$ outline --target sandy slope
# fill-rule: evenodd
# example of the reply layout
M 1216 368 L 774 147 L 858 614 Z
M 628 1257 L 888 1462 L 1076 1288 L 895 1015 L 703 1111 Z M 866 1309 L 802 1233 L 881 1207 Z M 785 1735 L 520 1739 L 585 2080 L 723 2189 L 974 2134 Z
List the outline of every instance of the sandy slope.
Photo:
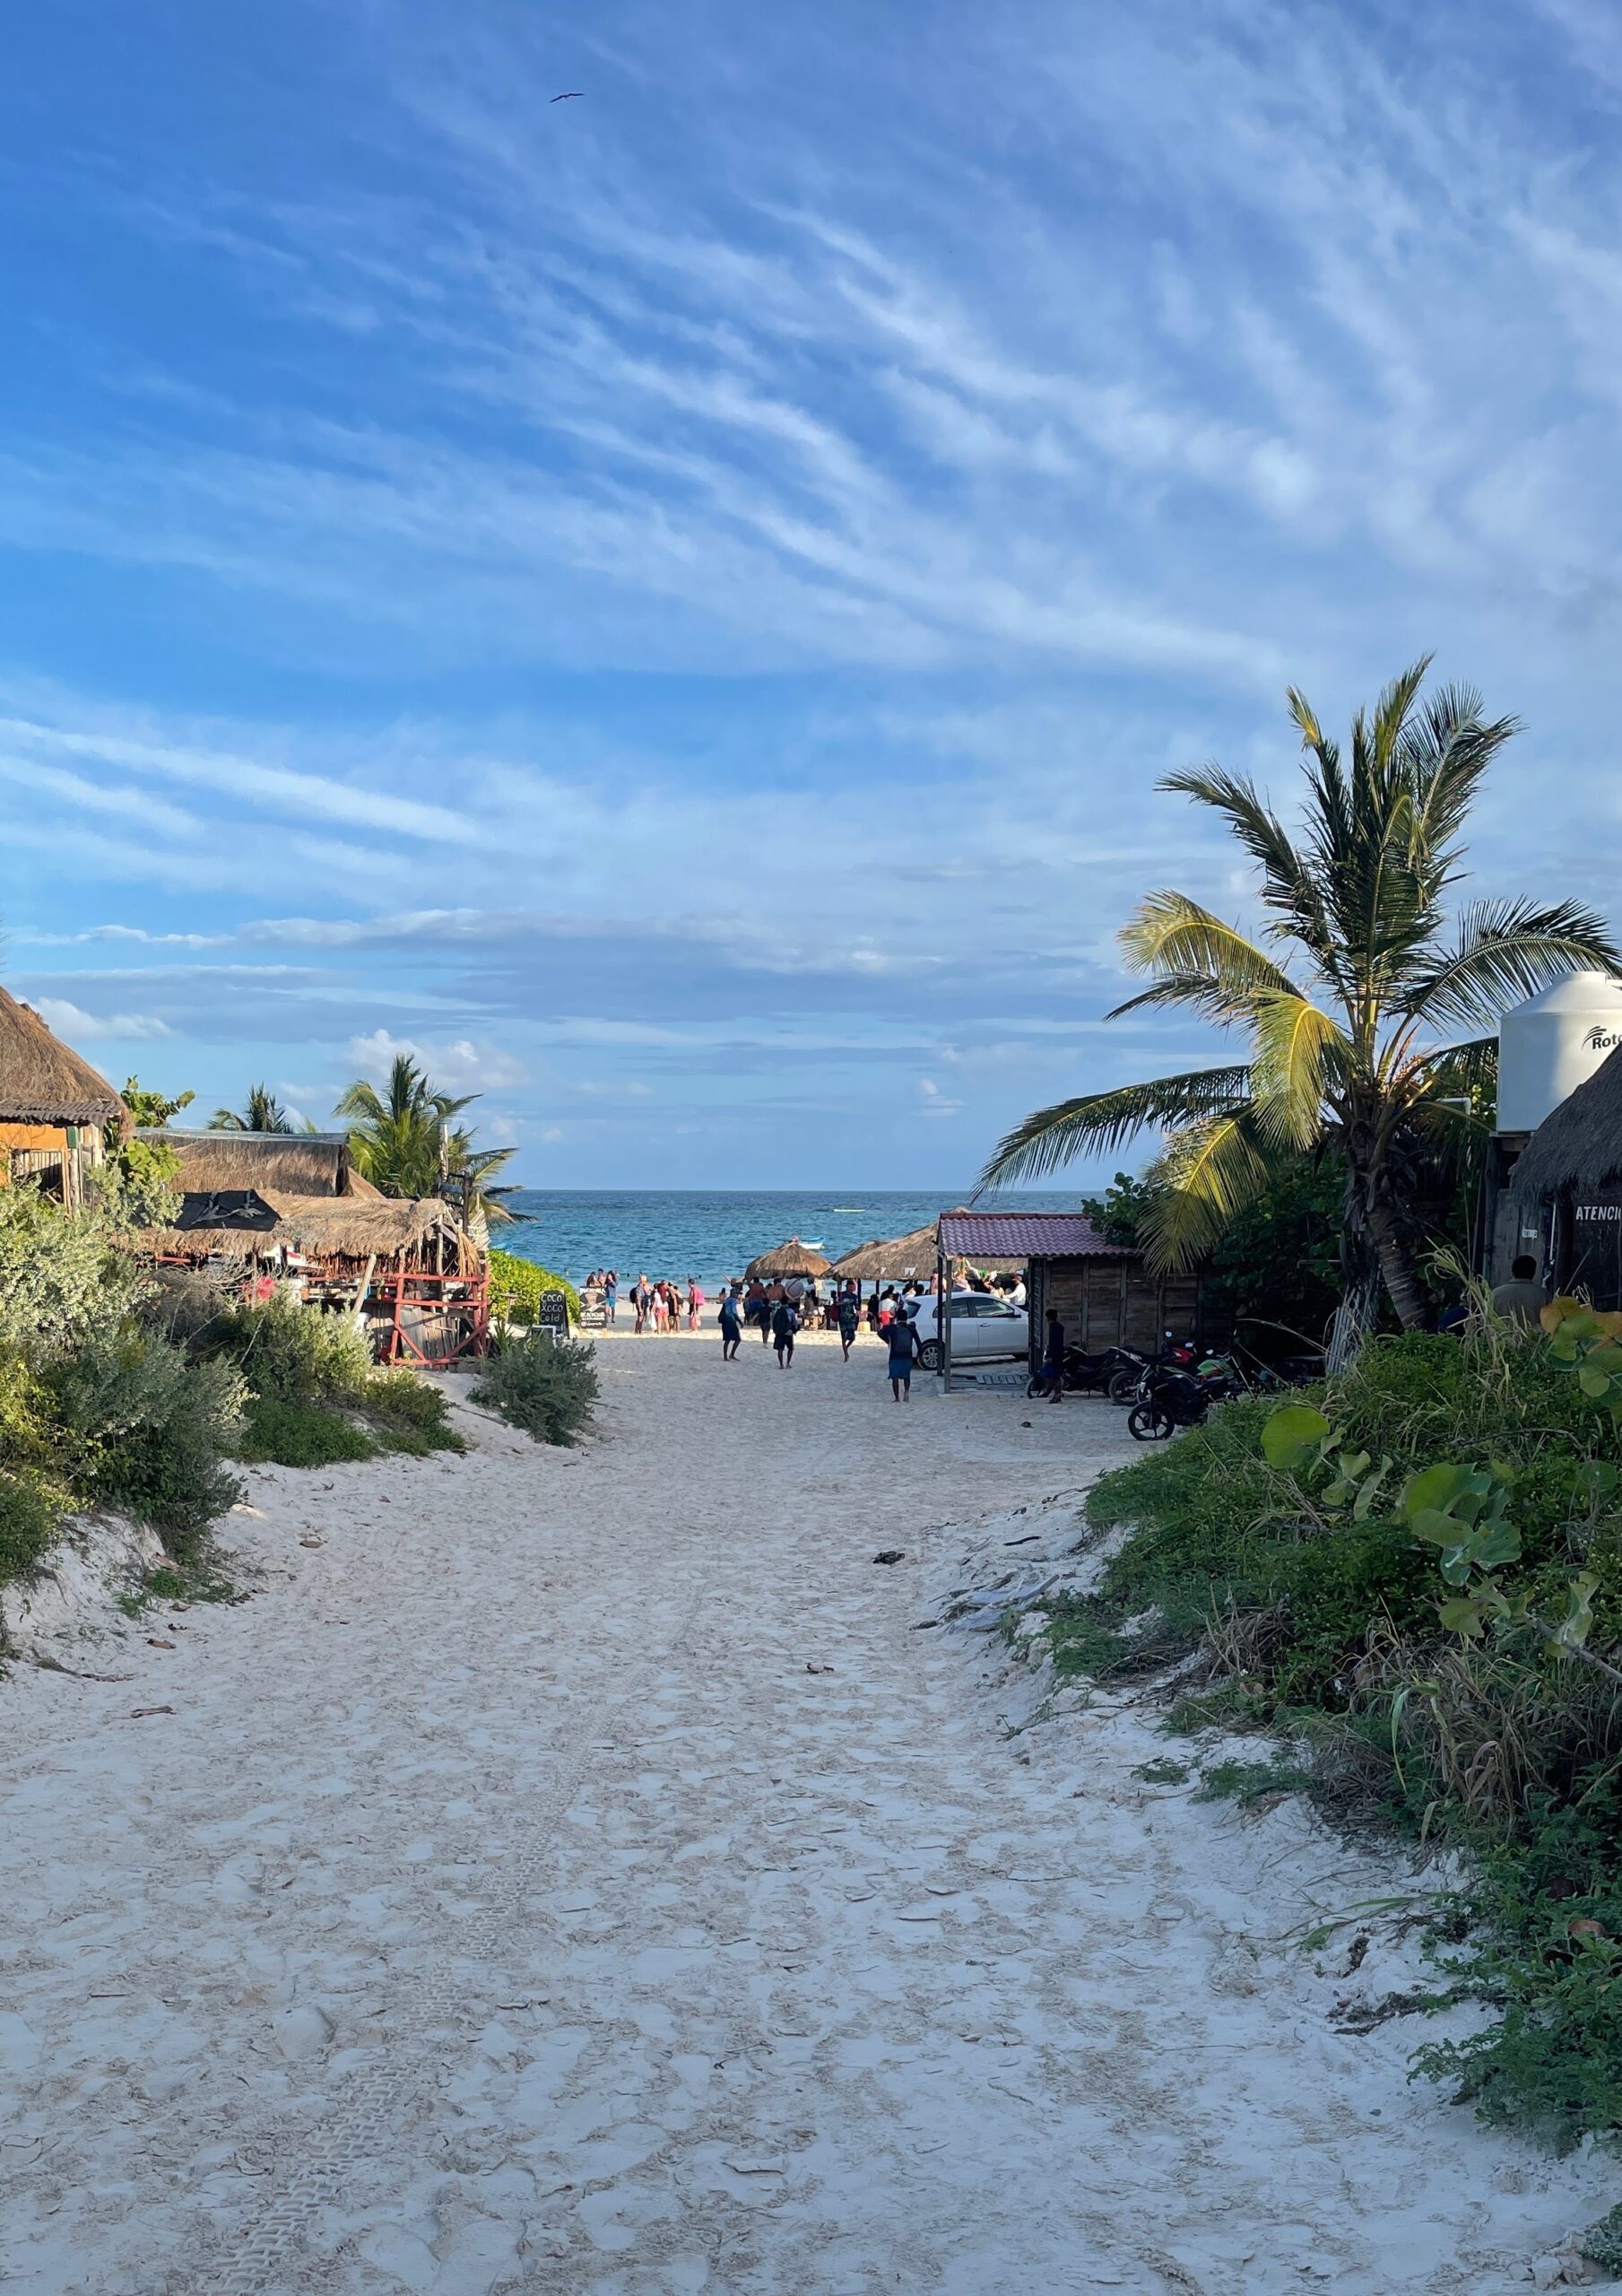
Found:
M 1411 2021 L 1355 2039 L 1330 2024 L 1336 1971 L 1270 1943 L 1312 1912 L 1390 1884 L 1287 1809 L 1254 1827 L 1131 1780 L 1150 1744 L 1139 1719 L 1092 1716 L 1007 1735 L 989 1639 L 918 1630 L 967 1543 L 937 1528 L 1076 1485 L 1123 1429 L 1099 1405 L 1033 1413 L 1006 1396 L 889 1404 L 878 1351 L 812 1344 L 786 1377 L 754 1343 L 726 1370 L 712 1339 L 605 1343 L 606 1443 L 574 1456 L 542 1453 L 483 1423 L 470 1458 L 256 1478 L 263 1520 L 233 1522 L 265 1584 L 245 1607 L 154 1621 L 100 1662 L 134 1678 L 108 1685 L 18 1671 L 0 1690 L 11 1955 L 0 1987 L 0 2283 L 17 2292 L 594 2292 L 595 2296 L 1051 2292 L 1498 2291 L 1532 2286 L 1534 2261 L 1615 2196 L 1599 2164 L 1548 2165 L 1402 2081 Z M 972 1570 L 1021 1530 L 993 1523 Z

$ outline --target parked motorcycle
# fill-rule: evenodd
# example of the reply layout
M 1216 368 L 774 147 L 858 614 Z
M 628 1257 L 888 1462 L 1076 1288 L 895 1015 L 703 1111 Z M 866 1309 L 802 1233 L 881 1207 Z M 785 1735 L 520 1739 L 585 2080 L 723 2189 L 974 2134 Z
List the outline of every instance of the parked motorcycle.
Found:
M 1139 1398 L 1129 1413 L 1128 1429 L 1135 1440 L 1149 1441 L 1166 1440 L 1179 1429 L 1201 1423 L 1212 1405 L 1240 1391 L 1243 1384 L 1231 1367 L 1220 1359 L 1209 1359 L 1200 1370 L 1149 1367 L 1140 1384 Z
M 1137 1400 L 1145 1373 L 1157 1370 L 1193 1370 L 1199 1360 L 1199 1352 L 1191 1341 L 1175 1341 L 1170 1332 L 1165 1333 L 1162 1349 L 1151 1355 L 1123 1347 L 1116 1351 L 1126 1361 L 1112 1378 L 1107 1391 L 1111 1401 L 1123 1406 Z
M 1109 1394 L 1114 1400 L 1114 1381 L 1125 1378 L 1135 1387 L 1145 1360 L 1132 1350 L 1115 1345 L 1091 1353 L 1073 1344 L 1066 1348 L 1063 1374 L 1063 1393 Z M 1040 1372 L 1031 1378 L 1027 1389 L 1028 1397 L 1034 1400 L 1049 1391 L 1049 1383 Z

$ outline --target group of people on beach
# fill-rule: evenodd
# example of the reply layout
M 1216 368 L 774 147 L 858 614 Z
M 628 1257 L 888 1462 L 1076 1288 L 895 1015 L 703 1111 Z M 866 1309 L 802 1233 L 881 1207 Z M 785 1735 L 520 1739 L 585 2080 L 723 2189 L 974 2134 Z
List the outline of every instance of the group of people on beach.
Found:
M 690 1274 L 683 1285 L 667 1278 L 652 1281 L 641 1272 L 629 1289 L 628 1300 L 634 1315 L 634 1333 L 672 1334 L 680 1330 L 698 1331 L 707 1295 Z M 598 1269 L 588 1276 L 585 1289 L 601 1298 L 604 1323 L 616 1326 L 620 1279 L 617 1269 Z
M 935 1282 L 886 1286 L 863 1300 L 858 1283 L 850 1279 L 825 1300 L 812 1279 L 729 1283 L 719 1300 L 717 1315 L 724 1361 L 735 1361 L 747 1327 L 758 1328 L 762 1345 L 773 1345 L 780 1369 L 792 1368 L 796 1336 L 804 1327 L 836 1327 L 846 1362 L 863 1324 L 887 1345 L 888 1371 L 894 1401 L 910 1401 L 912 1372 L 923 1344 L 915 1325 L 920 1308 L 937 1290 Z M 627 1293 L 637 1335 L 700 1330 L 707 1294 L 690 1274 L 683 1283 L 638 1274 Z M 587 1276 L 585 1291 L 601 1300 L 603 1322 L 616 1326 L 621 1278 L 617 1270 L 599 1268 Z
M 795 1337 L 808 1318 L 822 1312 L 815 1285 L 752 1281 L 748 1286 L 734 1283 L 723 1293 L 718 1309 L 724 1361 L 736 1361 L 746 1325 L 758 1326 L 762 1344 L 773 1344 L 780 1369 L 793 1366 Z M 919 1305 L 925 1295 L 922 1285 L 898 1295 L 892 1288 L 864 1301 L 854 1279 L 834 1295 L 828 1311 L 841 1341 L 843 1361 L 847 1361 L 863 1321 L 889 1342 L 889 1372 L 895 1401 L 910 1400 L 911 1374 L 921 1344 L 915 1324 Z

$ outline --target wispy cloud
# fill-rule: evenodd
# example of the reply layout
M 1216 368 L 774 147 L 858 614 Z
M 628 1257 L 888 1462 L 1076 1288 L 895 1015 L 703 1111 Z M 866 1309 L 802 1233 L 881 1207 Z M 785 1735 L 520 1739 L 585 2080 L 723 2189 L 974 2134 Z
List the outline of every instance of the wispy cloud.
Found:
M 449 33 L 429 10 L 328 14 L 296 117 L 301 187 L 266 196 L 221 85 L 190 91 L 219 142 L 156 152 L 125 91 L 79 76 L 108 152 L 93 171 L 47 149 L 54 222 L 134 287 L 77 301 L 61 262 L 22 282 L 25 319 L 73 348 L 48 399 L 16 362 L 0 469 L 0 539 L 36 579 L 39 660 L 0 666 L 0 906 L 37 988 L 96 1031 L 143 1024 L 225 1096 L 230 1062 L 299 1076 L 301 1106 L 409 1048 L 454 1088 L 499 1093 L 501 1119 L 587 1178 L 668 1168 L 672 1100 L 745 1161 L 791 1153 L 802 1090 L 878 1155 L 909 1153 L 922 1116 L 967 1160 L 1015 1114 L 1078 1075 L 1114 1082 L 1173 1045 L 1166 1029 L 1103 1030 L 1121 913 L 1148 883 L 1175 882 L 1237 913 L 1245 873 L 1153 785 L 1167 768 L 1213 753 L 1287 792 L 1296 766 L 1279 694 L 1295 678 L 1333 719 L 1425 646 L 1532 725 L 1488 796 L 1476 848 L 1484 888 L 1612 891 L 1599 822 L 1618 812 L 1606 743 L 1622 580 L 1618 578 L 1622 35 L 1590 0 L 1482 13 L 1452 0 L 1410 19 L 1239 0 L 992 12 L 946 0 L 924 39 L 854 5 L 748 16 L 731 0 L 672 17 L 615 0 L 592 19 L 592 103 L 549 111 L 552 49 L 502 0 L 477 0 Z M 149 66 L 185 80 L 189 57 L 159 30 Z
M 148 1041 L 169 1037 L 173 1033 L 161 1019 L 125 1012 L 97 1015 L 85 1012 L 67 999 L 43 997 L 37 1000 L 36 1008 L 54 1031 L 70 1045 Z

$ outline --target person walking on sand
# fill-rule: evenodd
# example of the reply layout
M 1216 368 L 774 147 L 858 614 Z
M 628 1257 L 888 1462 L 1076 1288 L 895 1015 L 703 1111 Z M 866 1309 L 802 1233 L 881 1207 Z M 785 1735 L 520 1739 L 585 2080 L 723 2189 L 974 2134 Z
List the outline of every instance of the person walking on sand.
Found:
M 848 1362 L 851 1348 L 857 1335 L 861 1318 L 861 1302 L 856 1287 L 853 1282 L 840 1293 L 837 1309 L 838 1327 L 842 1348 L 842 1361 Z
M 792 1367 L 794 1346 L 794 1336 L 799 1327 L 799 1319 L 795 1308 L 785 1295 L 778 1299 L 771 1317 L 770 1330 L 780 1369 Z
M 735 1286 L 724 1293 L 719 1309 L 719 1319 L 723 1345 L 723 1361 L 735 1361 L 742 1333 L 739 1295 Z
M 618 1275 L 615 1270 L 608 1270 L 604 1276 L 603 1290 L 605 1323 L 612 1327 L 616 1320 L 618 1289 Z
M 640 1271 L 632 1288 L 631 1298 L 634 1313 L 634 1336 L 644 1333 L 646 1327 L 651 1300 L 651 1295 L 646 1273 Z
M 888 1370 L 894 1401 L 910 1401 L 910 1388 L 914 1361 L 919 1345 L 915 1325 L 910 1318 L 898 1312 L 890 1318 L 887 1333 L 889 1346 Z
M 706 1302 L 704 1292 L 697 1285 L 696 1280 L 690 1274 L 687 1283 L 687 1329 L 690 1332 L 697 1332 L 700 1326 L 700 1312 Z
M 1050 1309 L 1047 1318 L 1043 1359 L 1040 1375 L 1046 1387 L 1048 1400 L 1056 1404 L 1063 1399 L 1065 1344 L 1065 1329 L 1055 1309 Z

